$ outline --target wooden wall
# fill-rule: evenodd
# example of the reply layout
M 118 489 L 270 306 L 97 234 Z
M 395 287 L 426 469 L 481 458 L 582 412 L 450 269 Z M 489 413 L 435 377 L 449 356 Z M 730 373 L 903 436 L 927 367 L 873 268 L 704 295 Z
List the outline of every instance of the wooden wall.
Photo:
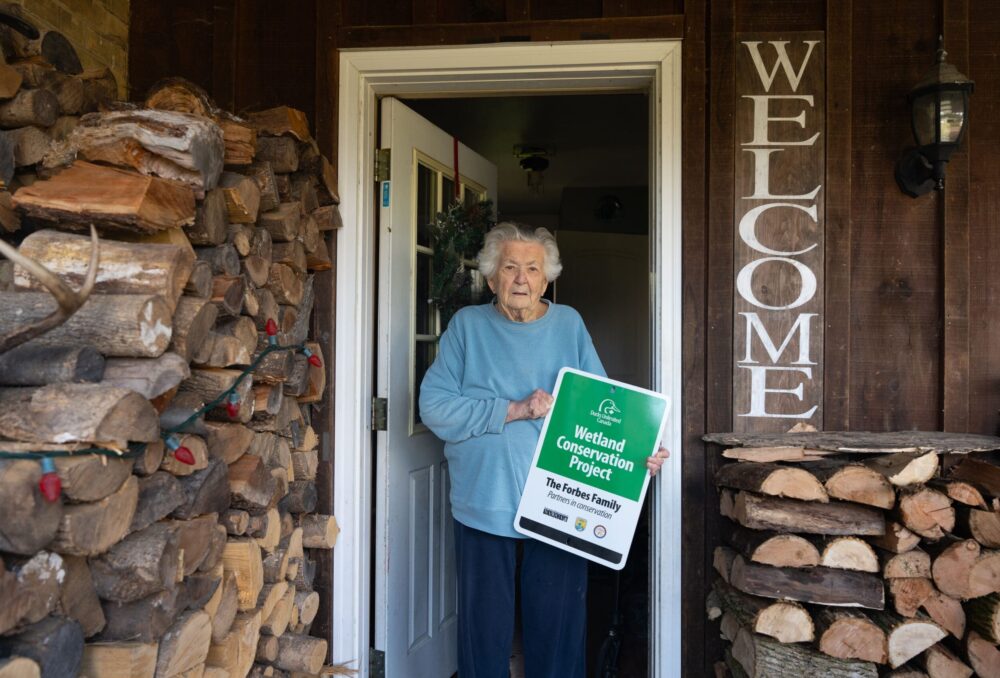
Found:
M 130 83 L 137 94 L 161 76 L 179 74 L 201 83 L 225 105 L 240 110 L 289 102 L 311 114 L 323 149 L 335 157 L 337 47 L 455 44 L 521 40 L 567 40 L 683 37 L 684 391 L 683 428 L 685 676 L 705 677 L 718 654 L 718 629 L 704 620 L 704 593 L 711 579 L 710 552 L 720 528 L 712 517 L 717 500 L 711 480 L 716 458 L 698 439 L 703 432 L 732 429 L 734 261 L 734 66 L 737 32 L 826 31 L 826 116 L 827 120 L 824 401 L 826 429 L 885 430 L 918 428 L 1000 433 L 1000 304 L 1000 186 L 993 159 L 1000 154 L 1000 56 L 994 46 L 1000 31 L 1000 0 L 473 0 L 300 1 L 220 0 L 207 7 L 193 0 L 132 4 Z M 892 168 L 903 147 L 911 144 L 905 94 L 931 64 L 937 36 L 943 32 L 952 62 L 977 83 L 966 144 L 949 165 L 947 191 L 913 200 L 898 192 Z

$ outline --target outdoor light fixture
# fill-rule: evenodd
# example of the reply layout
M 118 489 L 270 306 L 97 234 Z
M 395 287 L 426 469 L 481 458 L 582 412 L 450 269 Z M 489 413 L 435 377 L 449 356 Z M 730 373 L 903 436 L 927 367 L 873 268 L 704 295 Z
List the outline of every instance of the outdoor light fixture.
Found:
M 549 166 L 549 161 L 546 157 L 550 155 L 550 150 L 541 147 L 521 145 L 515 145 L 514 154 L 519 160 L 519 166 L 527 173 L 527 184 L 530 191 L 534 193 L 541 193 L 543 182 L 543 173 Z
M 907 149 L 897 162 L 895 172 L 896 181 L 902 191 L 913 198 L 934 190 L 944 189 L 945 166 L 951 155 L 959 146 L 964 135 L 968 119 L 968 101 L 975 84 L 944 59 L 948 55 L 943 48 L 943 40 L 939 39 L 936 62 L 924 77 L 908 94 L 912 128 L 917 147 Z

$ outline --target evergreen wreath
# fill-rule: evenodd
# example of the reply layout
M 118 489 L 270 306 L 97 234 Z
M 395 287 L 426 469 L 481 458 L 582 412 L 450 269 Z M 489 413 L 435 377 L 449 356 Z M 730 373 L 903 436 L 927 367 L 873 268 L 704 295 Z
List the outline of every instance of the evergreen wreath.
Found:
M 428 226 L 434 250 L 433 259 L 433 274 L 430 286 L 430 301 L 439 309 L 443 331 L 456 311 L 467 305 L 483 303 L 489 288 L 479 291 L 473 290 L 472 275 L 465 265 L 466 260 L 474 259 L 482 247 L 486 232 L 495 225 L 492 200 L 485 200 L 467 205 L 455 200 L 444 212 L 438 213 L 434 222 Z

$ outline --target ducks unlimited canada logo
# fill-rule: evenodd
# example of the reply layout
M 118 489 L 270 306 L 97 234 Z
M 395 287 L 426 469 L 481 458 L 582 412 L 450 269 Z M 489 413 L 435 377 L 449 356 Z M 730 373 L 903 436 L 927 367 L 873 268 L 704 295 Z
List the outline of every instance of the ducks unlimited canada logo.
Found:
M 606 398 L 600 404 L 596 410 L 591 410 L 590 415 L 596 418 L 598 422 L 605 426 L 609 426 L 613 424 L 620 424 L 622 420 L 619 416 L 615 416 L 621 414 L 621 410 L 612 399 Z

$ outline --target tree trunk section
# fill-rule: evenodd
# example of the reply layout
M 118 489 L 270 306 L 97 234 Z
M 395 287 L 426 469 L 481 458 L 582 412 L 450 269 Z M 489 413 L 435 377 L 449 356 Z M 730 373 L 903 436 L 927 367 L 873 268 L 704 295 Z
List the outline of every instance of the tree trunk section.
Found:
M 885 533 L 885 522 L 881 512 L 865 507 L 846 504 L 824 504 L 784 499 L 762 497 L 741 491 L 735 498 L 735 519 L 747 528 L 835 535 L 881 535 Z

